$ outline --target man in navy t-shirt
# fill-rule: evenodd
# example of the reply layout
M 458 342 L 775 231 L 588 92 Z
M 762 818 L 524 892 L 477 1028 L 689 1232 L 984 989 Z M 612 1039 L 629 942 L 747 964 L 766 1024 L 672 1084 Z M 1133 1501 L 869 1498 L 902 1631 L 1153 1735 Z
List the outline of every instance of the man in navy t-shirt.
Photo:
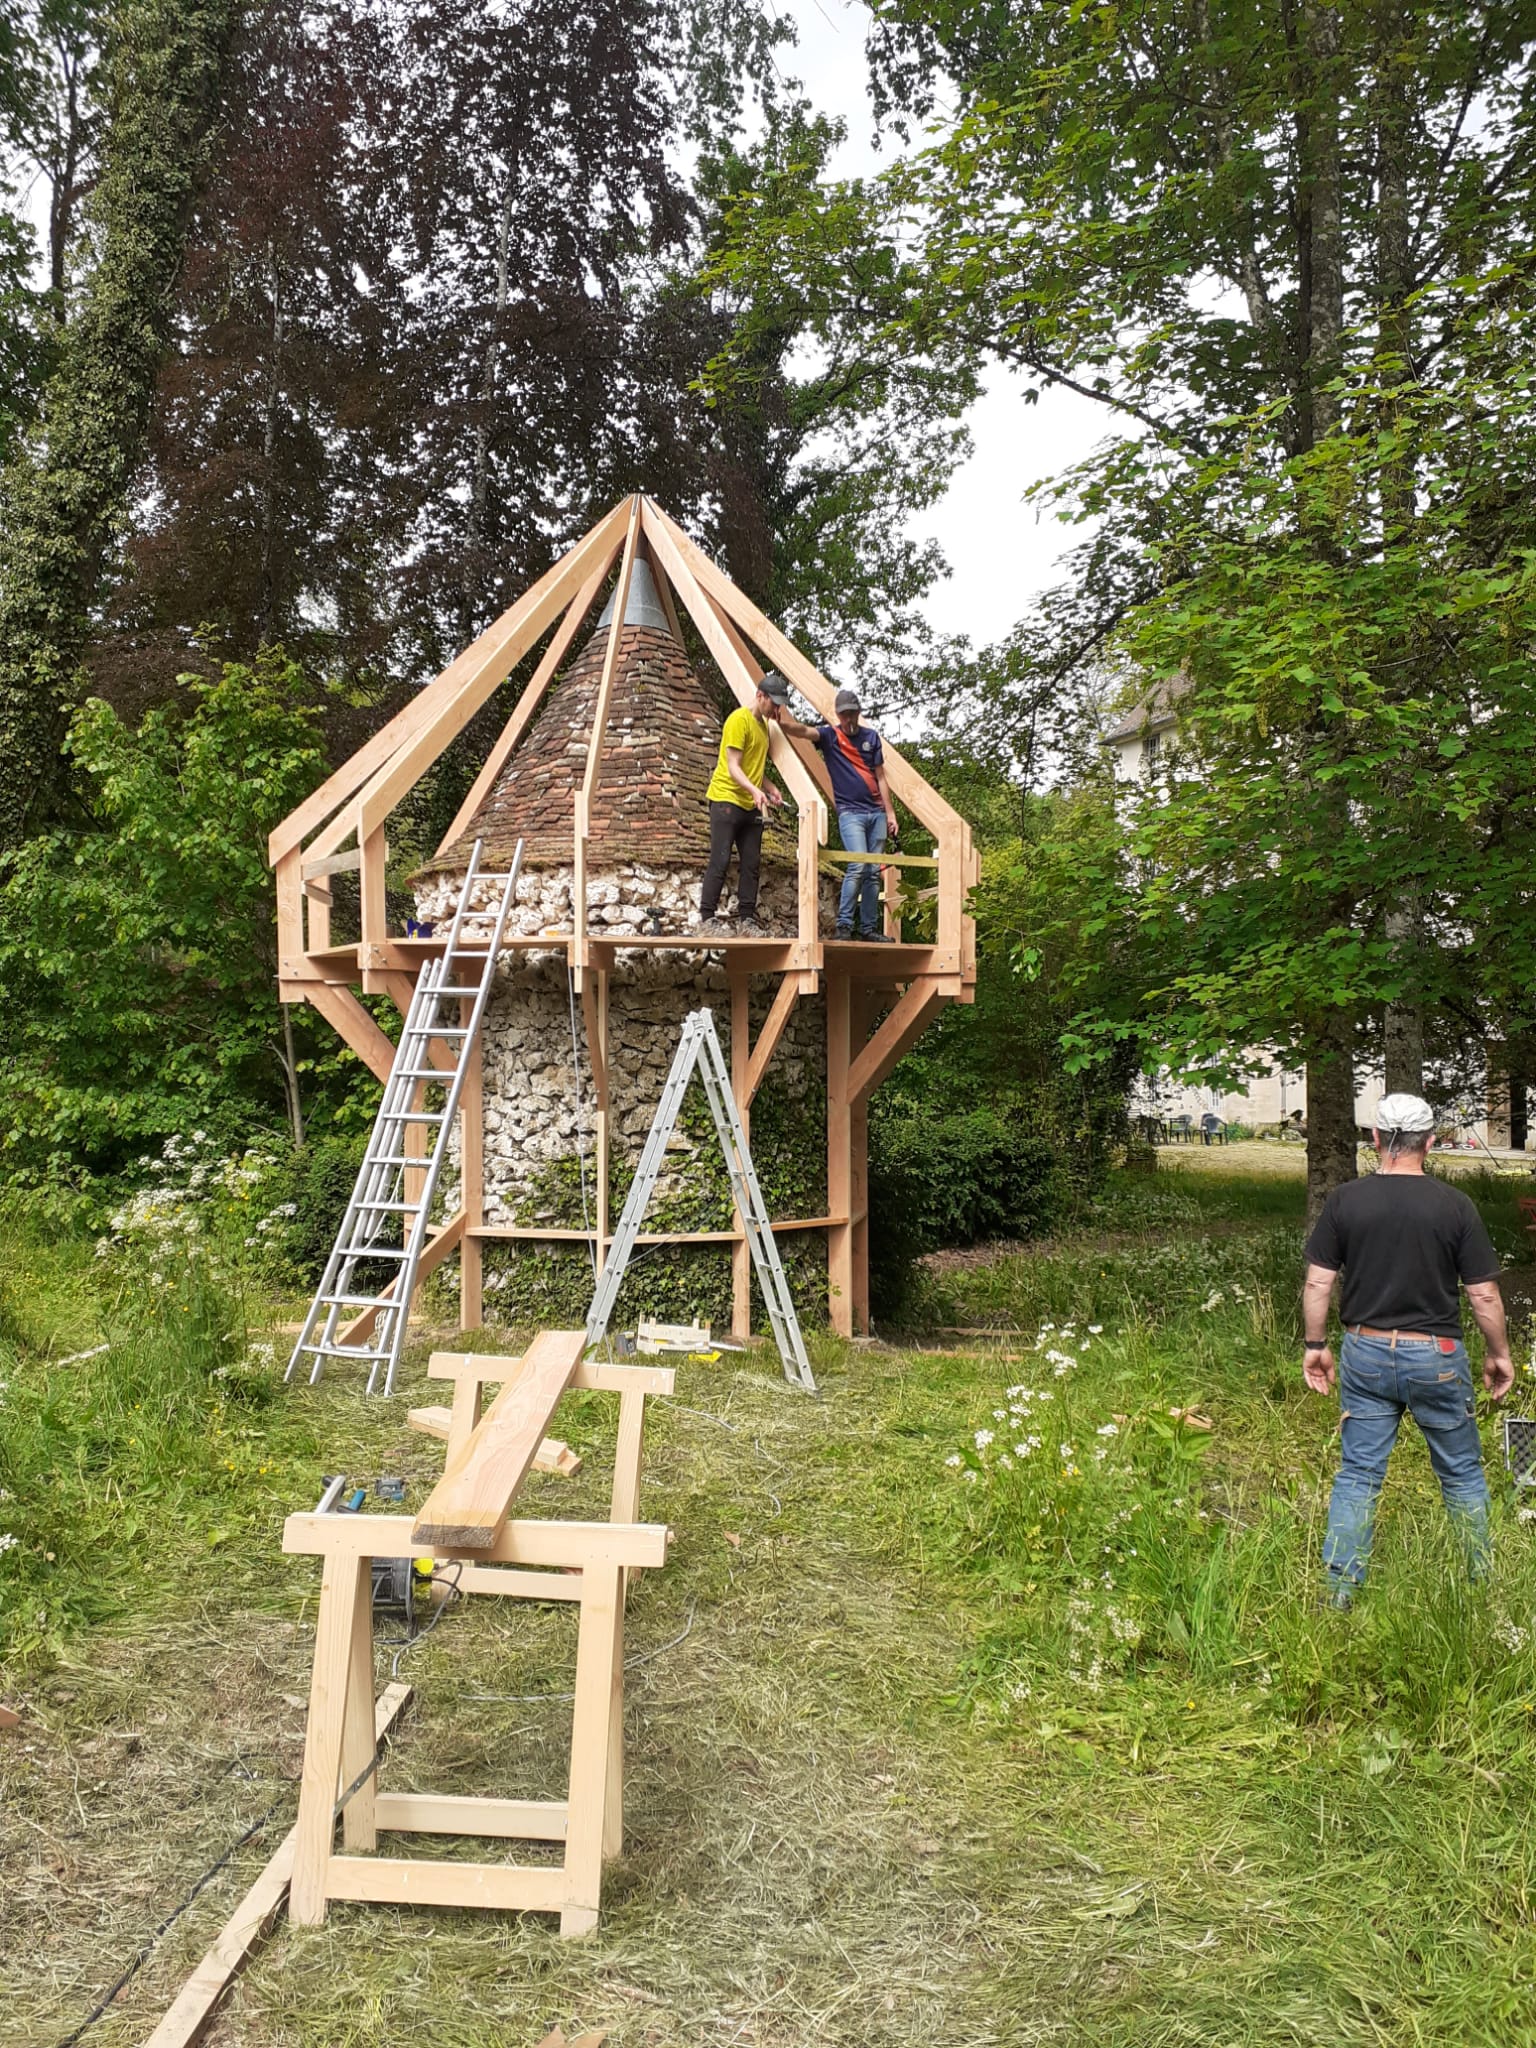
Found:
M 876 729 L 861 722 L 858 693 L 846 687 L 837 691 L 835 701 L 836 721 L 805 728 L 786 724 L 785 730 L 811 738 L 823 754 L 828 769 L 843 849 L 849 853 L 879 854 L 898 826 L 888 787 L 880 737 Z M 850 863 L 842 885 L 835 936 L 889 942 L 881 927 L 879 872 L 877 864 Z M 855 909 L 859 912 L 861 929 L 855 929 Z

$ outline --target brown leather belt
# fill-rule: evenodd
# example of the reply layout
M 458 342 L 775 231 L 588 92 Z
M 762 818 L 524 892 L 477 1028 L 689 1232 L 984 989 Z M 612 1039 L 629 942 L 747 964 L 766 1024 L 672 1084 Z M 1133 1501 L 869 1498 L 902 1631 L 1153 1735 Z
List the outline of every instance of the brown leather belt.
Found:
M 1438 1343 L 1442 1340 L 1435 1334 L 1401 1329 L 1391 1330 L 1361 1325 L 1348 1327 L 1350 1333 L 1361 1337 L 1412 1342 Z

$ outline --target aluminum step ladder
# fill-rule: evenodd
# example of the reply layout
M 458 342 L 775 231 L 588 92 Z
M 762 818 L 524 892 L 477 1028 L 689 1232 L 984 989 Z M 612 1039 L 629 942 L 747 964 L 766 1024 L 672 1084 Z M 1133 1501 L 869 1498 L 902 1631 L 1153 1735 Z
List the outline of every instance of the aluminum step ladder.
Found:
M 695 1069 L 702 1080 L 730 1178 L 731 1186 L 787 1379 L 813 1393 L 815 1385 L 794 1306 L 758 1182 L 711 1011 L 705 1007 L 688 1015 L 626 1203 L 597 1284 L 585 1328 L 589 1345 L 600 1342 L 606 1334 L 617 1295 L 666 1155 L 666 1149 Z
M 476 839 L 442 955 L 422 965 L 372 1132 L 340 1230 L 284 1377 L 290 1380 L 303 1358 L 311 1358 L 310 1384 L 320 1381 L 327 1358 L 368 1363 L 367 1393 L 373 1393 L 382 1366 L 385 1394 L 392 1392 L 422 1254 L 431 1240 L 430 1217 L 470 1056 L 476 1044 L 522 864 L 521 839 L 505 877 L 480 873 L 481 842 Z M 468 908 L 477 883 L 501 882 L 495 910 L 479 913 Z M 432 1144 L 420 1158 L 407 1155 L 406 1135 L 413 1126 L 432 1133 Z M 455 1055 L 446 1069 L 431 1064 L 431 1041 L 444 1042 Z M 426 1109 L 424 1084 L 444 1091 L 440 1108 Z M 406 1174 L 421 1176 L 415 1200 L 406 1200 Z M 352 1340 L 351 1328 L 367 1318 L 369 1327 Z M 376 1282 L 368 1277 L 369 1267 L 388 1269 Z

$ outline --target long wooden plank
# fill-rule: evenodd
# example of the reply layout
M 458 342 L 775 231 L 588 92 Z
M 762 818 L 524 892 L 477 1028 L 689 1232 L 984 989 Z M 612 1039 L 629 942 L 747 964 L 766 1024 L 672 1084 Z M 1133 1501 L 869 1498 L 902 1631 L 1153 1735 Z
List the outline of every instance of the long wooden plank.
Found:
M 594 543 L 622 522 L 625 506 L 616 506 L 546 572 L 544 576 L 452 662 L 283 821 L 269 836 L 268 858 L 272 865 L 306 838 L 416 738 L 488 660 L 495 660 L 521 609 L 534 606 L 556 583 L 568 588 L 565 572 L 574 557 L 587 567 Z
M 562 1440 L 546 1436 L 533 1459 L 533 1470 L 548 1475 L 573 1476 L 581 1467 L 582 1459 Z M 442 1441 L 449 1441 L 452 1429 L 451 1411 L 447 1406 L 435 1405 L 407 1410 L 407 1426 Z
M 597 563 L 555 631 L 551 642 L 448 830 L 436 850 L 440 857 L 468 826 L 541 703 L 549 685 L 591 609 L 618 552 L 617 543 Z
M 190 2048 L 198 2041 L 232 1981 L 253 1948 L 271 1926 L 287 1895 L 292 1869 L 296 1832 L 291 1828 L 147 2040 L 143 2048 Z M 374 1725 L 376 1742 L 382 1740 L 413 1695 L 411 1686 L 398 1682 L 386 1688 L 375 1704 Z
M 746 1103 L 750 1104 L 761 1085 L 769 1064 L 787 1026 L 800 993 L 798 977 L 792 974 L 782 979 L 755 1045 L 751 1050 L 745 1078 Z
M 582 1569 L 608 1565 L 654 1570 L 665 1564 L 669 1532 L 665 1524 L 617 1524 L 600 1522 L 524 1520 L 508 1522 L 489 1551 L 476 1554 L 476 1562 Z M 309 1510 L 286 1518 L 282 1542 L 283 1553 L 344 1558 L 431 1557 L 442 1547 L 416 1539 L 411 1516 L 317 1514 Z
M 466 1213 L 461 1208 L 428 1238 L 418 1261 L 416 1279 L 418 1289 L 430 1275 L 460 1244 L 466 1229 Z M 354 1345 L 372 1331 L 382 1304 L 396 1300 L 396 1282 L 391 1282 L 380 1292 L 379 1305 L 365 1309 L 338 1332 L 338 1341 L 346 1346 Z
M 587 1346 L 584 1330 L 541 1332 L 525 1352 L 518 1376 L 509 1380 L 461 1449 L 452 1456 L 416 1520 L 415 1540 L 451 1549 L 490 1549 L 507 1521 L 513 1501 L 532 1464 L 548 1423 Z

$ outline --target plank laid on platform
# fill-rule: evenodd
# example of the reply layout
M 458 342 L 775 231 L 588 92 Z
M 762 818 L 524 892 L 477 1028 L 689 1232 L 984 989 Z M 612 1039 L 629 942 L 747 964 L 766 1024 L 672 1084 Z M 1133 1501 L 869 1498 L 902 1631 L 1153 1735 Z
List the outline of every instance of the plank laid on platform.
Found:
M 145 2048 L 190 2048 L 200 2037 L 232 1979 L 280 1909 L 288 1888 L 293 1860 L 296 1830 L 289 1831 L 145 2044 Z M 375 1736 L 380 1741 L 411 1698 L 411 1687 L 398 1682 L 385 1689 L 375 1705 Z
M 671 1395 L 674 1390 L 676 1369 L 624 1362 L 589 1361 L 578 1366 L 570 1382 L 572 1389 L 622 1392 L 631 1388 L 655 1395 Z M 519 1360 L 494 1354 L 470 1352 L 433 1352 L 428 1359 L 428 1377 L 503 1381 L 518 1369 Z
M 509 1379 L 466 1443 L 451 1459 L 416 1520 L 415 1540 L 447 1549 L 487 1550 L 494 1545 L 509 1517 L 511 1506 L 543 1440 L 547 1422 L 570 1383 L 586 1345 L 585 1331 L 542 1331 L 530 1345 L 514 1378 Z
M 557 1474 L 568 1477 L 574 1476 L 581 1469 L 582 1459 L 563 1440 L 545 1437 L 533 1459 L 533 1469 L 545 1474 Z M 451 1411 L 447 1406 L 434 1405 L 407 1410 L 407 1423 L 410 1428 L 443 1441 L 449 1439 L 452 1423 Z

